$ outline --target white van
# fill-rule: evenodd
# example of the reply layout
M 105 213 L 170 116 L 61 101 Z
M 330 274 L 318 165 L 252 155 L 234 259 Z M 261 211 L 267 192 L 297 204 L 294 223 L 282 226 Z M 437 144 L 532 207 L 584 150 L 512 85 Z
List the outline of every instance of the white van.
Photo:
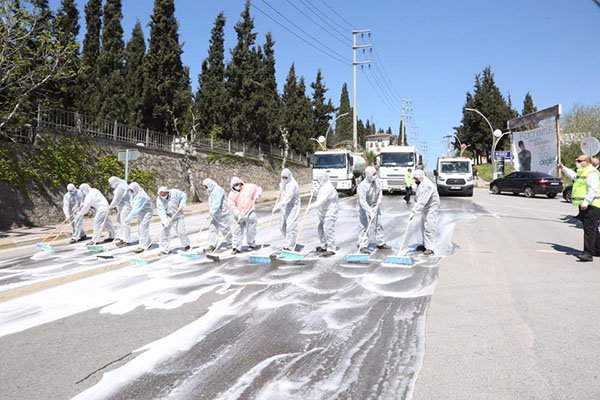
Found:
M 470 159 L 465 157 L 440 157 L 437 161 L 437 167 L 434 171 L 438 192 L 440 195 L 453 194 L 460 194 L 468 196 L 473 196 L 473 191 L 475 182 L 473 172 L 472 163 Z

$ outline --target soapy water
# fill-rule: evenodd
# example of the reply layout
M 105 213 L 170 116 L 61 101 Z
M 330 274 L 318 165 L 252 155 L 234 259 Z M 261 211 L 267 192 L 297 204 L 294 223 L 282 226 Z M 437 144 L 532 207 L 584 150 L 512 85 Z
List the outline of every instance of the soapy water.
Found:
M 195 262 L 171 256 L 144 267 L 125 268 L 0 303 L 0 336 L 16 332 L 98 307 L 101 313 L 124 314 L 140 307 L 148 309 L 173 309 L 198 300 L 211 301 L 208 311 L 195 321 L 165 337 L 137 350 L 135 358 L 117 369 L 105 373 L 100 382 L 75 397 L 83 399 L 124 397 L 137 398 L 232 398 L 297 399 L 316 398 L 409 398 L 422 363 L 424 348 L 425 313 L 437 282 L 439 260 L 452 252 L 451 238 L 455 223 L 472 215 L 468 201 L 462 206 L 440 214 L 436 257 L 415 256 L 415 263 L 409 268 L 394 268 L 375 263 L 365 265 L 345 263 L 344 254 L 354 251 L 356 239 L 354 204 L 343 204 L 337 224 L 338 245 L 343 251 L 328 259 L 309 260 L 303 265 L 251 264 L 240 258 L 216 264 Z M 405 225 L 405 212 L 394 212 L 395 216 L 385 220 L 384 225 L 391 244 L 397 246 Z M 412 223 L 408 243 L 418 244 L 420 236 L 420 224 Z M 386 198 L 384 209 L 391 211 L 398 207 L 396 198 Z M 304 227 L 307 232 L 316 232 L 316 218 L 311 218 Z M 269 241 L 275 243 L 279 235 L 274 229 Z

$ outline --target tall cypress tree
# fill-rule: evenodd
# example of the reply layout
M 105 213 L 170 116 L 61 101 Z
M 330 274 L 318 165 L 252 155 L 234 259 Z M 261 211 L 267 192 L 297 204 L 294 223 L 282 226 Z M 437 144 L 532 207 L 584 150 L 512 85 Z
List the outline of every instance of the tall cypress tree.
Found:
M 104 9 L 104 26 L 102 32 L 102 45 L 98 61 L 99 102 L 97 107 L 100 115 L 105 118 L 122 122 L 126 121 L 127 113 L 124 89 L 124 49 L 123 30 L 121 25 L 122 15 L 122 5 L 121 0 L 107 0 Z
M 255 71 L 257 64 L 256 60 L 257 54 L 252 50 L 257 34 L 253 32 L 254 22 L 250 14 L 250 1 L 246 0 L 244 10 L 241 15 L 242 19 L 234 26 L 237 34 L 237 43 L 231 52 L 231 60 L 226 69 L 226 85 L 228 96 L 228 112 L 229 122 L 226 132 L 226 136 L 246 143 L 256 133 L 250 128 L 255 119 L 255 111 L 252 102 L 256 99 L 257 85 Z
M 207 58 L 203 61 L 201 72 L 198 78 L 199 83 L 197 92 L 195 98 L 195 105 L 194 109 L 198 124 L 198 129 L 201 134 L 208 137 L 212 132 L 221 132 L 225 124 L 226 117 L 225 110 L 227 102 L 227 93 L 225 87 L 224 76 L 225 72 L 224 57 L 224 28 L 226 21 L 223 11 L 216 18 L 212 29 L 209 49 Z
M 347 115 L 341 117 L 337 120 L 336 127 L 336 134 L 335 143 L 340 142 L 346 140 L 353 140 L 352 121 L 352 111 L 351 107 L 348 92 L 347 85 L 345 82 L 342 87 L 340 98 L 340 105 L 336 117 L 347 113 Z
M 299 105 L 298 96 L 299 91 L 298 88 L 298 83 L 295 71 L 295 66 L 293 63 L 288 72 L 281 99 L 282 106 L 280 118 L 280 123 L 281 127 L 287 129 L 290 136 L 288 138 L 291 147 L 296 148 L 299 146 L 298 138 L 295 132 L 296 128 L 296 121 L 298 114 Z
M 298 85 L 298 91 L 297 98 L 299 103 L 298 108 L 297 125 L 298 145 L 294 148 L 302 154 L 310 151 L 313 147 L 310 139 L 314 137 L 314 131 L 313 110 L 311 104 L 311 99 L 306 94 L 306 86 L 304 77 L 300 77 Z
M 57 38 L 62 47 L 66 47 L 70 46 L 75 50 L 75 59 L 71 67 L 73 75 L 78 73 L 80 67 L 79 52 L 79 44 L 77 38 L 80 29 L 79 22 L 79 14 L 74 0 L 61 0 L 61 6 L 57 12 L 56 20 L 57 24 Z M 76 78 L 75 80 L 63 83 L 60 86 L 61 107 L 67 109 L 72 109 L 76 107 L 80 89 L 77 85 Z
M 332 118 L 331 114 L 336 110 L 330 99 L 326 101 L 325 95 L 328 90 L 324 85 L 321 71 L 319 68 L 315 81 L 311 83 L 311 87 L 313 90 L 313 94 L 311 102 L 312 106 L 313 130 L 313 137 L 325 136 L 329 129 L 329 123 Z
M 130 125 L 137 126 L 142 126 L 144 120 L 148 118 L 148 109 L 147 102 L 144 96 L 145 83 L 143 71 L 146 49 L 144 35 L 139 21 L 137 21 L 133 29 L 131 38 L 127 44 L 125 52 L 125 97 L 127 104 L 128 117 L 127 121 Z
M 534 104 L 532 96 L 528 91 L 525 97 L 523 104 L 522 115 L 525 115 L 536 112 L 538 111 Z
M 175 7 L 174 0 L 155 0 L 150 25 L 151 30 L 150 42 L 145 71 L 147 82 L 146 89 L 151 103 L 152 117 L 146 124 L 152 129 L 165 132 L 169 134 L 176 134 L 178 129 L 175 124 L 181 122 L 185 117 L 191 98 L 186 98 L 188 87 L 185 86 L 185 82 L 189 82 L 189 77 L 185 76 L 186 72 L 181 60 L 182 49 L 179 42 L 178 25 L 175 16 Z
M 85 7 L 86 32 L 84 37 L 81 61 L 81 72 L 79 78 L 79 84 L 78 109 L 85 113 L 95 112 L 95 106 L 98 102 L 98 92 L 99 90 L 97 76 L 97 63 L 100 52 L 100 36 L 102 25 L 102 0 L 89 0 Z
M 275 60 L 274 41 L 270 32 L 266 34 L 265 43 L 263 47 L 263 55 L 262 62 L 259 68 L 259 79 L 261 90 L 260 99 L 262 100 L 259 121 L 263 120 L 264 124 L 262 129 L 266 131 L 263 137 L 263 142 L 267 142 L 276 145 L 280 145 L 280 134 L 278 130 L 278 126 L 280 110 L 280 100 L 277 88 Z

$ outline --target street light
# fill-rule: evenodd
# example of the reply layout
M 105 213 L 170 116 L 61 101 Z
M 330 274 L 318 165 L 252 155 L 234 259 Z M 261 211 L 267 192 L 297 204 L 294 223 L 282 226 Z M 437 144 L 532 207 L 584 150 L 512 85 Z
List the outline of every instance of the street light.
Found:
M 497 143 L 504 134 L 498 129 L 494 130 L 489 120 L 479 111 L 475 109 L 469 108 L 465 108 L 465 111 L 469 111 L 474 112 L 478 114 L 485 120 L 489 127 L 492 134 L 492 154 L 491 154 L 493 173 L 493 179 L 497 179 L 498 175 L 496 168 L 494 153 Z
M 322 150 L 326 150 L 326 146 L 328 134 L 332 128 L 333 124 L 330 124 L 327 129 L 326 134 L 325 136 L 319 136 L 319 138 L 315 139 L 316 138 L 311 138 L 309 139 L 314 140 L 318 142 L 321 146 Z M 334 123 L 340 118 L 344 116 L 349 115 L 349 112 L 340 115 L 335 118 Z
M 458 142 L 461 149 L 462 149 L 462 142 L 460 140 L 457 135 L 453 134 L 450 134 L 443 136 L 444 139 L 448 139 L 455 138 Z M 450 156 L 450 140 L 448 140 L 448 156 Z M 461 151 L 461 157 L 462 155 L 462 150 Z

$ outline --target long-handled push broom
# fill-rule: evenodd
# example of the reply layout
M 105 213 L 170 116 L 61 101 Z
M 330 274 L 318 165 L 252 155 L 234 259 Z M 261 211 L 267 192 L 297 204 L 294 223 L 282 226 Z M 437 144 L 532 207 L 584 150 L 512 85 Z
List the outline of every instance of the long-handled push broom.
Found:
M 308 214 L 310 205 L 311 205 L 314 194 L 314 191 L 311 191 L 311 195 L 308 203 L 306 207 L 304 215 L 300 224 L 300 227 L 296 239 L 294 243 L 294 247 L 290 250 L 282 250 L 279 255 L 280 258 L 288 260 L 305 260 L 307 253 L 296 252 L 295 250 L 302 231 L 304 226 L 305 221 Z
M 239 224 L 240 221 L 243 214 L 241 212 L 239 216 L 236 220 L 235 219 L 230 229 L 227 233 L 226 235 L 222 236 L 221 240 L 218 243 L 217 249 L 221 246 L 222 242 L 227 239 L 228 236 L 231 235 L 234 230 Z M 209 259 L 216 262 L 220 261 L 226 258 L 230 258 L 234 256 L 231 253 L 227 254 L 213 253 L 215 252 L 211 253 L 207 253 L 206 256 Z
M 92 242 L 96 243 L 100 238 L 105 225 L 109 217 L 111 209 L 109 208 L 97 234 L 93 236 L 92 241 Z M 94 244 L 90 245 L 87 245 L 86 248 L 87 250 L 97 252 L 101 252 L 105 251 L 105 249 L 104 245 L 101 245 Z
M 179 253 L 181 255 L 191 260 L 197 260 L 201 258 L 201 255 L 194 251 L 188 251 Z M 204 220 L 200 228 L 199 233 L 201 235 L 204 229 L 208 223 L 212 218 L 211 219 L 210 213 Z
M 178 208 L 178 209 L 169 220 L 167 224 L 164 225 L 158 235 L 145 247 L 141 253 L 145 252 L 147 250 L 160 239 L 166 228 L 170 226 L 174 219 L 182 208 Z M 129 260 L 131 264 L 135 265 L 144 266 L 148 264 L 148 259 L 143 258 L 141 257 L 134 257 Z
M 405 230 L 399 250 L 397 256 L 387 256 L 384 261 L 384 264 L 408 265 L 412 265 L 412 258 L 409 256 L 402 255 L 405 244 L 407 238 L 411 220 L 413 219 L 412 213 L 407 222 Z
M 346 262 L 353 263 L 369 263 L 371 260 L 371 253 L 363 254 L 365 253 L 355 253 L 353 254 L 348 254 L 346 257 Z M 367 247 L 368 243 L 369 234 L 372 223 L 377 217 L 377 211 L 378 207 L 377 205 L 374 214 L 370 217 L 367 228 L 364 234 L 359 242 L 359 248 Z
M 50 234 L 43 238 L 41 242 L 36 244 L 36 247 L 47 253 L 53 253 L 56 251 L 52 245 L 64 232 L 68 228 L 68 224 L 72 218 L 75 213 L 73 213 L 53 230 Z M 47 240 L 54 235 L 54 238 L 50 242 L 46 243 Z
M 265 254 L 262 251 L 264 249 L 270 230 L 272 222 L 275 212 L 275 207 L 279 200 L 279 195 L 278 195 L 274 206 L 270 216 L 266 232 L 263 238 L 263 240 L 260 246 L 260 250 L 264 254 L 257 254 L 249 256 L 249 262 L 254 263 L 271 263 L 271 259 L 270 254 Z

